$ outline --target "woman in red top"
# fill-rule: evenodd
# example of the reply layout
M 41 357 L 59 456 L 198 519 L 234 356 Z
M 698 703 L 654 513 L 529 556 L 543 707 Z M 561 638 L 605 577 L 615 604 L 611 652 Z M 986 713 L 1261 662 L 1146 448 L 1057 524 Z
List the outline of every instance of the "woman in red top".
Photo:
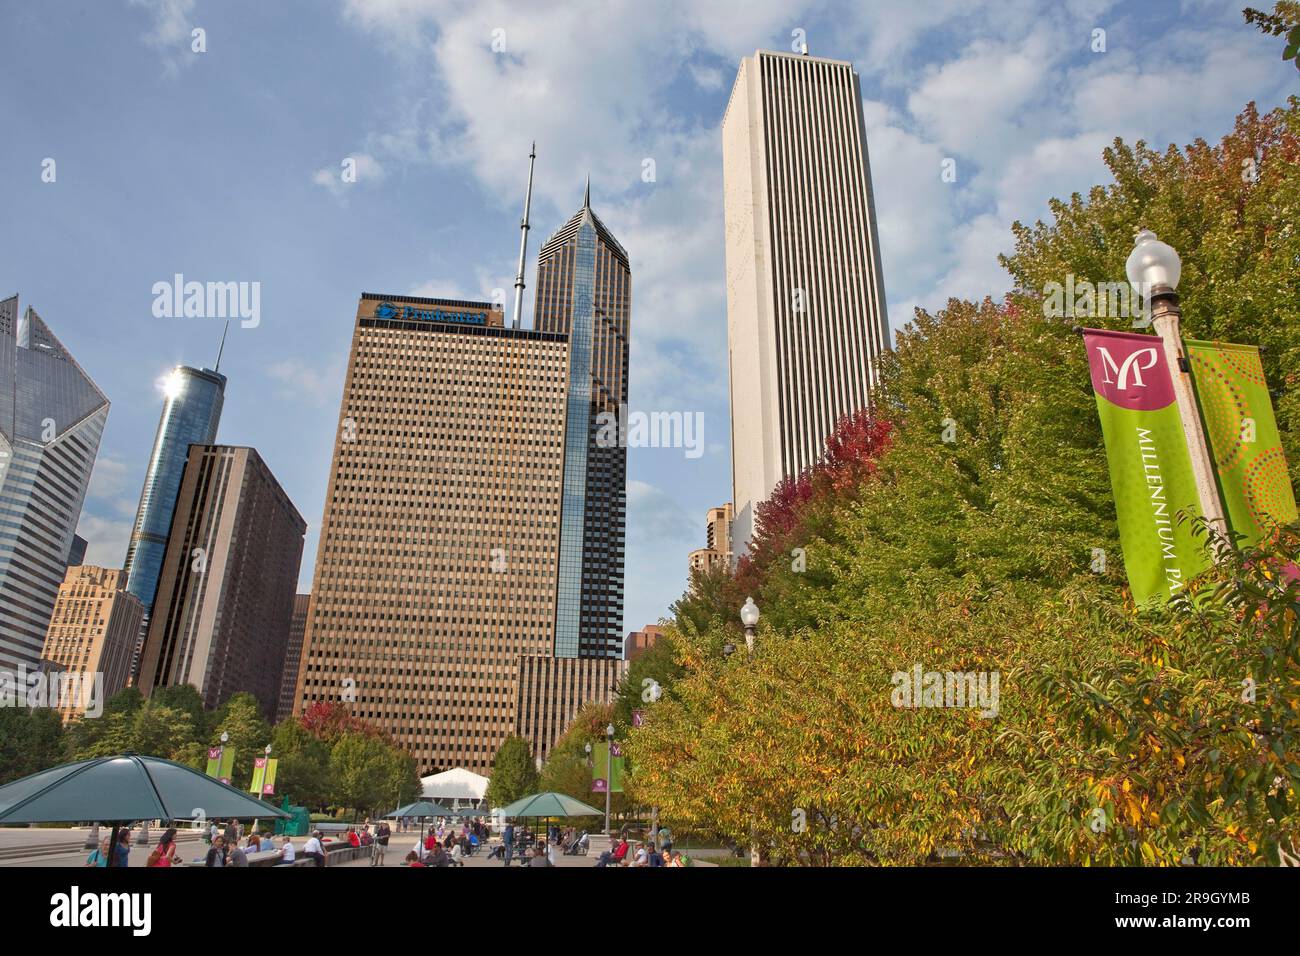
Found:
M 170 867 L 175 863 L 179 863 L 180 859 L 176 854 L 176 828 L 168 828 L 163 835 L 159 843 L 147 860 L 147 867 Z
M 360 847 L 360 840 L 359 836 L 355 830 L 349 827 L 347 838 L 350 845 L 354 847 Z

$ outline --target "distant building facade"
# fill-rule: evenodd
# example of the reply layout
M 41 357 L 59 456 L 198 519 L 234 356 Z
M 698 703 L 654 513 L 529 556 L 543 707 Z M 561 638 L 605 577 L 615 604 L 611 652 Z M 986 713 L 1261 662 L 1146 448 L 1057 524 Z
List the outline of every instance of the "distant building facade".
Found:
M 691 552 L 689 556 L 689 568 L 692 573 L 697 571 L 705 573 L 721 568 L 731 568 L 733 555 L 731 544 L 732 525 L 734 514 L 732 503 L 709 510 L 706 520 L 706 547 Z
M 306 523 L 254 448 L 219 445 L 191 445 L 183 475 L 141 662 L 138 686 L 147 697 L 154 687 L 188 683 L 197 688 L 207 707 L 214 708 L 239 691 L 253 693 L 268 721 L 277 713 Z
M 310 607 L 311 594 L 297 594 L 295 598 L 283 668 L 279 701 L 275 720 L 279 722 L 292 714 L 294 697 L 300 668 L 303 643 L 307 619 Z
M 80 565 L 70 567 L 59 590 L 44 643 L 42 658 L 57 666 L 59 670 L 83 676 L 102 674 L 100 703 L 127 686 L 133 653 L 143 614 L 142 604 L 126 588 L 127 579 L 124 570 Z M 87 700 L 63 702 L 59 709 L 65 721 L 82 712 Z
M 109 409 L 109 401 L 30 306 L 20 318 L 18 297 L 0 300 L 0 668 L 35 667 L 40 661 L 54 607 L 74 549 L 75 534 Z
M 657 643 L 663 636 L 663 629 L 659 625 L 652 624 L 644 626 L 641 630 L 630 632 L 627 636 L 624 643 L 624 657 L 630 663 L 638 658 Z

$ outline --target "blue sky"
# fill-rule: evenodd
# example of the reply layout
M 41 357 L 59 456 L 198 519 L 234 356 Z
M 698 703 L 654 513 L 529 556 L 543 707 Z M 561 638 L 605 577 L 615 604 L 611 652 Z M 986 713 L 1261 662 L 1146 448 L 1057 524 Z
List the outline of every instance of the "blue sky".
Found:
M 901 328 L 916 306 L 938 307 L 950 296 L 1002 295 L 1010 285 L 995 257 L 1010 246 L 1010 222 L 1046 216 L 1047 200 L 1106 181 L 1100 150 L 1116 136 L 1162 144 L 1220 137 L 1248 100 L 1270 109 L 1300 90 L 1294 68 L 1280 60 L 1280 42 L 1243 25 L 1239 1 L 916 0 L 843 3 L 708 2 L 508 3 L 497 0 L 54 0 L 0 6 L 0 174 L 5 228 L 0 236 L 0 297 L 16 292 L 39 311 L 113 402 L 81 528 L 93 563 L 121 566 L 160 407 L 158 381 L 173 364 L 211 365 L 222 330 L 218 319 L 154 318 L 152 284 L 182 272 L 189 280 L 261 282 L 261 325 L 232 329 L 222 369 L 230 378 L 219 441 L 257 447 L 310 524 L 300 589 L 309 589 L 355 304 L 362 291 L 484 298 L 512 286 L 529 140 L 539 144 L 530 254 L 580 205 L 584 175 L 591 172 L 593 205 L 630 253 L 633 272 L 632 408 L 704 412 L 706 454 L 688 459 L 680 449 L 632 449 L 629 464 L 626 629 L 657 620 L 685 587 L 687 551 L 703 546 L 705 510 L 730 498 L 720 124 L 739 58 L 759 48 L 790 50 L 792 30 L 803 29 L 812 54 L 850 60 L 861 74 L 891 323 Z M 356 159 L 358 182 L 339 181 L 342 160 Z M 207 52 L 191 52 L 192 29 L 205 30 Z M 44 159 L 56 160 L 56 182 L 41 182 Z M 940 180 L 946 158 L 956 160 L 957 182 Z M 1105 30 L 1105 52 L 1093 52 L 1095 29 Z M 655 182 L 642 181 L 645 159 L 654 159 Z

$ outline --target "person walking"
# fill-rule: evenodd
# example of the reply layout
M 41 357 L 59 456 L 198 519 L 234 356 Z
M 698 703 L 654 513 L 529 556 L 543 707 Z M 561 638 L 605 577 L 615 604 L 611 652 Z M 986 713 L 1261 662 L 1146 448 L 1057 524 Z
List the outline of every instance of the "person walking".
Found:
M 387 822 L 381 821 L 376 828 L 376 835 L 372 847 L 371 866 L 384 866 L 385 853 L 391 834 L 391 830 Z
M 168 868 L 175 864 L 183 863 L 176 853 L 176 829 L 173 827 L 166 830 L 158 844 L 148 857 L 146 867 Z
M 129 867 L 130 839 L 131 835 L 129 827 L 123 827 L 119 830 L 117 844 L 110 853 L 107 866 L 117 868 Z

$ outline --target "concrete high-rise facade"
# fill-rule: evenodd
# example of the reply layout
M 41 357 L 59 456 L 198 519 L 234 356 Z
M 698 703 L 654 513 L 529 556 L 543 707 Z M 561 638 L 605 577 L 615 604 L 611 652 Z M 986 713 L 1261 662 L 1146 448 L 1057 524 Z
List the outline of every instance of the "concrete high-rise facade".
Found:
M 488 773 L 499 743 L 514 732 L 518 659 L 553 654 L 569 358 L 567 336 L 555 331 L 504 329 L 502 313 L 484 302 L 367 295 L 358 304 L 322 523 L 294 713 L 320 701 L 345 703 L 352 713 L 381 727 L 416 758 L 422 772 L 458 767 Z
M 129 589 L 144 606 L 146 627 L 154 601 L 182 477 L 192 444 L 208 445 L 215 441 L 224 401 L 225 376 L 213 370 L 176 366 L 163 382 L 164 403 L 143 486 L 124 564 Z M 145 637 L 142 632 L 133 655 L 132 672 L 139 666 L 139 646 Z
M 208 708 L 214 708 L 239 691 L 253 693 L 266 719 L 275 718 L 307 524 L 255 449 L 221 445 L 192 445 L 180 484 L 175 511 L 141 660 L 138 686 L 146 696 L 157 686 L 189 683 L 198 690 Z
M 622 637 L 627 455 L 622 442 L 600 441 L 602 414 L 620 421 L 627 404 L 631 305 L 631 276 L 627 253 L 591 209 L 589 184 L 582 208 L 542 246 L 538 257 L 534 325 L 539 331 L 563 334 L 569 338 L 568 390 L 564 444 L 564 483 L 554 655 L 558 657 L 620 657 Z
M 30 306 L 20 319 L 18 297 L 0 300 L 0 667 L 35 666 L 40 659 L 55 603 L 73 548 L 76 529 L 108 413 L 109 401 Z
M 86 677 L 95 673 L 102 674 L 99 704 L 126 687 L 131 673 L 131 662 L 143 614 L 143 607 L 137 598 L 126 589 L 127 579 L 123 570 L 81 565 L 70 567 L 59 590 L 41 656 L 65 672 Z M 89 701 L 83 699 L 75 702 L 63 701 L 60 710 L 65 721 L 82 711 Z
M 890 343 L 873 193 L 858 77 L 850 63 L 800 55 L 759 51 L 742 61 L 722 123 L 726 268 L 735 520 L 732 550 L 743 555 L 753 535 L 754 507 L 768 496 L 782 478 L 799 474 L 815 463 L 840 417 L 868 406 L 878 378 L 878 356 Z
M 291 715 L 293 711 L 293 704 L 301 662 L 301 656 L 307 619 L 310 608 L 311 594 L 297 594 L 295 597 L 281 680 L 280 696 L 277 708 L 276 718 L 277 722 Z

